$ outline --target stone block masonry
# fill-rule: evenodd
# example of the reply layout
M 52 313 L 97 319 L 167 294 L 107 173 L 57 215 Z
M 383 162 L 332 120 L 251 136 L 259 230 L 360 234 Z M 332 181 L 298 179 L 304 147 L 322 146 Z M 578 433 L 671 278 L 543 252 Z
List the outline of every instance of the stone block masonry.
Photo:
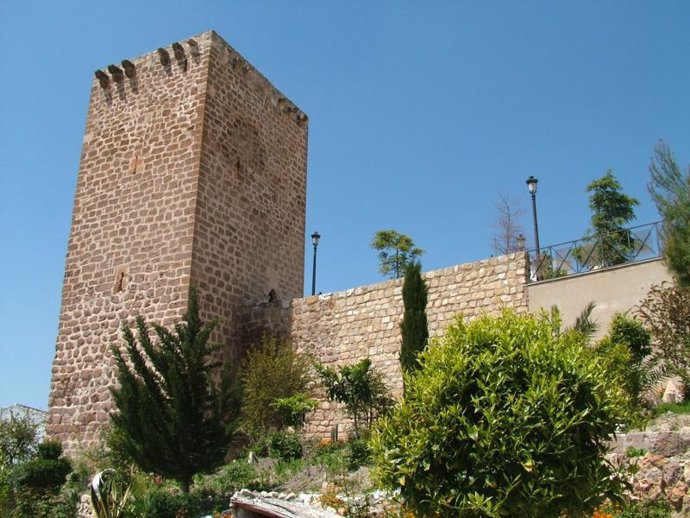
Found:
M 92 86 L 67 254 L 60 319 L 52 377 L 47 435 L 62 441 L 68 455 L 98 444 L 112 408 L 110 389 L 117 382 L 111 344 L 121 345 L 121 326 L 132 324 L 135 314 L 168 327 L 184 315 L 190 285 L 199 289 L 202 318 L 220 322 L 211 340 L 226 344 L 226 357 L 234 366 L 246 347 L 259 343 L 262 333 L 291 336 L 297 348 L 311 353 L 323 364 L 338 365 L 370 357 L 396 396 L 402 392 L 399 360 L 402 279 L 317 297 L 301 298 L 303 283 L 307 142 L 307 117 L 214 32 L 207 32 L 131 60 L 126 59 L 97 71 Z M 526 312 L 526 254 L 516 254 L 425 273 L 429 288 L 428 315 L 431 335 L 438 335 L 457 313 L 469 318 L 505 307 Z M 306 425 L 308 435 L 328 436 L 332 425 L 346 423 L 334 406 L 323 400 Z
M 221 322 L 213 339 L 228 344 L 228 356 L 239 356 L 237 308 L 277 297 L 289 300 L 302 294 L 306 187 L 307 117 L 212 30 L 132 60 L 126 59 L 98 70 L 92 86 L 67 254 L 60 319 L 52 376 L 47 434 L 62 441 L 67 452 L 97 444 L 112 407 L 109 390 L 115 382 L 114 364 L 109 346 L 120 341 L 120 327 L 137 314 L 168 326 L 184 314 L 189 285 L 198 286 L 202 316 Z
M 376 368 L 381 372 L 386 383 L 396 397 L 402 395 L 402 379 L 399 362 L 400 341 L 400 324 L 404 310 L 402 298 L 402 278 L 373 285 L 355 288 L 347 291 L 293 300 L 290 305 L 267 305 L 246 310 L 244 319 L 245 331 L 243 335 L 248 341 L 257 340 L 262 332 L 277 333 L 286 329 L 298 350 L 312 354 L 316 361 L 331 366 L 355 363 L 368 356 Z M 520 313 L 527 312 L 526 286 L 528 269 L 524 252 L 428 272 L 424 274 L 429 289 L 427 309 L 430 336 L 439 336 L 458 314 L 469 320 L 483 314 L 497 314 L 504 308 L 510 308 Z M 338 405 L 329 402 L 321 395 L 318 408 L 307 417 L 306 434 L 313 437 L 328 437 L 332 426 L 339 424 L 341 432 L 347 433 L 350 422 L 338 409 Z

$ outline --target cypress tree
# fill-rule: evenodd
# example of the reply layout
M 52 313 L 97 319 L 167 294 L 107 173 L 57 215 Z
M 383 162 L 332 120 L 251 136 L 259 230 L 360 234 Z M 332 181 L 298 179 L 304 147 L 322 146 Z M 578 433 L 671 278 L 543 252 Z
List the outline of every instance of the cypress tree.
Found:
M 400 356 L 401 367 L 404 373 L 410 373 L 418 367 L 417 355 L 426 347 L 428 339 L 428 329 L 426 311 L 428 288 L 421 274 L 421 265 L 418 261 L 407 266 L 402 290 L 404 307 L 404 315 L 401 324 L 401 330 L 402 340 Z
M 199 316 L 198 299 L 195 289 L 190 289 L 187 315 L 170 331 L 156 323 L 152 324 L 156 344 L 148 325 L 141 316 L 136 319 L 137 338 L 129 327 L 122 327 L 125 344 L 124 355 L 117 347 L 112 347 L 118 370 L 119 387 L 111 390 L 117 411 L 111 415 L 111 420 L 121 448 L 143 471 L 156 473 L 179 481 L 184 492 L 188 493 L 193 475 L 209 471 L 223 463 L 232 432 L 230 402 L 216 374 L 221 365 L 211 357 L 221 346 L 208 343 L 216 322 L 204 323 Z

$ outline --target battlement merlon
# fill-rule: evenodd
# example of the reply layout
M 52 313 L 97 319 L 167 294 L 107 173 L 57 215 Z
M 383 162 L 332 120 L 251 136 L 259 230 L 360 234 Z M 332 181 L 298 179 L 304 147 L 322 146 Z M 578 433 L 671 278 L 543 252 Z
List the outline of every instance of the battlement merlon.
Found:
M 297 123 L 304 123 L 308 121 L 308 116 L 219 35 L 213 29 L 194 36 L 162 47 L 156 50 L 142 55 L 132 60 L 124 58 L 119 62 L 105 64 L 94 72 L 94 79 L 92 87 L 92 95 L 100 89 L 107 99 L 112 97 L 112 90 L 124 91 L 128 86 L 136 91 L 140 87 L 141 78 L 152 79 L 157 77 L 172 76 L 178 72 L 186 72 L 189 67 L 197 66 L 207 59 L 211 46 L 225 53 L 228 66 L 255 89 L 261 90 L 274 107 L 292 116 Z

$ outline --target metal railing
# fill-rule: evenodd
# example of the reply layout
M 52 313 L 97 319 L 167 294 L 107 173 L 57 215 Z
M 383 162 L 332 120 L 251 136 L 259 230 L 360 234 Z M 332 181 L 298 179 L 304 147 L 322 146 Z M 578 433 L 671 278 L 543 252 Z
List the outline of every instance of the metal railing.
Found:
M 538 255 L 535 250 L 528 251 L 530 263 L 530 282 L 559 278 L 574 274 L 589 272 L 620 265 L 638 262 L 659 257 L 661 253 L 660 221 L 633 227 L 594 237 L 588 237 L 541 248 Z

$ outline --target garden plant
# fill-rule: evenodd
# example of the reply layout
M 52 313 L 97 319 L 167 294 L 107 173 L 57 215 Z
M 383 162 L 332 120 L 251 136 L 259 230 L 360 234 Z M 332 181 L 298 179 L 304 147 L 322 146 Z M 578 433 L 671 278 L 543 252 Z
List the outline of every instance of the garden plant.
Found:
M 507 310 L 498 317 L 483 316 L 469 323 L 459 320 L 447 329 L 442 339 L 433 341 L 420 357 L 421 370 L 406 378 L 406 398 L 391 414 L 380 421 L 372 440 L 378 481 L 385 487 L 399 492 L 407 507 L 418 516 L 500 517 L 555 517 L 591 512 L 606 497 L 615 497 L 621 486 L 612 468 L 605 460 L 606 442 L 612 438 L 621 419 L 620 403 L 624 398 L 621 390 L 601 369 L 598 361 L 590 355 L 583 354 L 584 338 L 579 332 L 558 332 L 545 316 L 520 316 Z

